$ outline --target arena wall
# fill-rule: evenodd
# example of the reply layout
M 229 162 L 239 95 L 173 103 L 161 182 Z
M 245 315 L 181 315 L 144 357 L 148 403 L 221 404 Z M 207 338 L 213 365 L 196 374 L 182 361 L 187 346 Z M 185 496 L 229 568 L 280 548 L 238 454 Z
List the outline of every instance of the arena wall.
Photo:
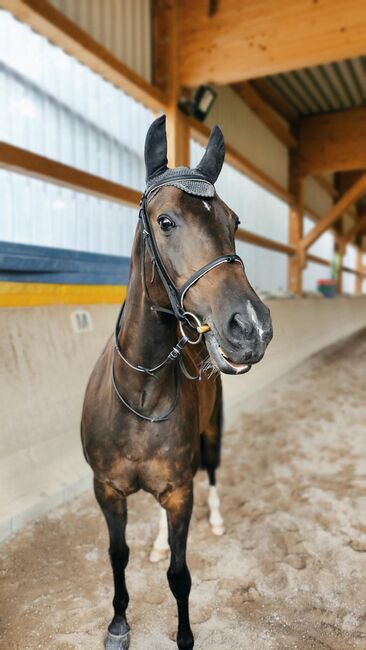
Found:
M 2 430 L 0 456 L 0 538 L 5 538 L 33 519 L 91 487 L 91 474 L 82 454 L 79 438 L 79 422 L 84 390 L 91 369 L 113 328 L 118 309 L 116 304 L 71 306 L 62 305 L 22 308 L 4 308 L 0 310 L 0 353 L 2 361 L 0 368 L 0 402 Z M 269 302 L 274 322 L 274 337 L 264 361 L 242 377 L 224 377 L 226 424 L 230 428 L 240 409 L 240 404 L 252 394 L 318 350 L 366 326 L 366 297 L 359 298 L 275 300 Z M 76 310 L 86 310 L 91 317 L 77 328 Z

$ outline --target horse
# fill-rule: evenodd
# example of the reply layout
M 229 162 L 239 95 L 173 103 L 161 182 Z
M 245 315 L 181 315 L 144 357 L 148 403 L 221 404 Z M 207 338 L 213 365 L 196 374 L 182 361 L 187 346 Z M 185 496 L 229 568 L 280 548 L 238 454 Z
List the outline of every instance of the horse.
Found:
M 168 168 L 165 115 L 154 120 L 148 131 L 145 143 L 146 188 L 140 203 L 139 220 L 134 239 L 126 301 L 122 306 L 114 332 L 93 369 L 86 391 L 82 413 L 81 434 L 84 456 L 94 472 L 94 492 L 107 524 L 109 535 L 109 552 L 114 580 L 113 616 L 105 640 L 105 650 L 126 650 L 129 646 L 130 630 L 126 616 L 129 598 L 124 578 L 130 552 L 126 542 L 127 496 L 141 489 L 153 494 L 162 509 L 160 530 L 151 555 L 152 560 L 161 559 L 170 548 L 170 562 L 166 576 L 178 610 L 177 646 L 179 650 L 192 650 L 194 643 L 189 617 L 190 574 L 186 560 L 187 538 L 193 503 L 193 478 L 200 466 L 208 472 L 210 520 L 214 534 L 223 534 L 223 525 L 216 488 L 216 471 L 219 464 L 222 427 L 222 393 L 220 372 L 241 376 L 261 360 L 273 334 L 270 312 L 249 284 L 241 258 L 235 252 L 235 232 L 239 224 L 238 216 L 217 196 L 214 186 L 224 162 L 225 150 L 222 132 L 217 126 L 213 127 L 203 158 L 194 170 L 187 167 Z

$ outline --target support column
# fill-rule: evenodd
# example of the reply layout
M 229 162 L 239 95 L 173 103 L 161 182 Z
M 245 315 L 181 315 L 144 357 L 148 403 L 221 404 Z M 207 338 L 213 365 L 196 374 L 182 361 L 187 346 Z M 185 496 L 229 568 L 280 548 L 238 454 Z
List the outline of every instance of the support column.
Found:
M 294 201 L 289 210 L 289 243 L 296 248 L 296 254 L 289 257 L 288 274 L 288 286 L 290 291 L 297 295 L 302 295 L 302 271 L 306 263 L 305 256 L 299 245 L 303 235 L 303 220 L 304 198 L 304 178 L 299 175 L 298 170 L 298 156 L 296 151 L 290 153 L 290 191 L 294 197 Z
M 357 247 L 356 256 L 356 266 L 357 274 L 355 280 L 355 295 L 362 295 L 362 287 L 364 278 L 363 271 L 364 273 L 363 260 L 363 252 L 360 247 Z
M 154 83 L 169 96 L 169 101 L 166 109 L 167 121 L 168 155 L 169 167 L 189 166 L 189 130 L 186 115 L 177 107 L 180 95 L 179 62 L 179 15 L 180 9 L 178 0 L 154 0 L 153 4 L 154 44 Z
M 339 271 L 337 279 L 337 291 L 340 296 L 342 293 L 343 286 L 342 282 L 343 276 L 343 270 L 342 270 L 344 258 L 346 250 L 346 245 L 344 241 L 339 239 L 338 239 L 337 243 L 337 247 L 338 255 L 340 256 L 339 267 Z

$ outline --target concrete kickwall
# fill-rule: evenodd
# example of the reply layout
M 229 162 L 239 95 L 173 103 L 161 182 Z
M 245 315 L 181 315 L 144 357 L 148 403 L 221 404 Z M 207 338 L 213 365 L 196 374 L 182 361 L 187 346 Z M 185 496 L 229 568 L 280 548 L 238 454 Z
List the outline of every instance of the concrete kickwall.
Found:
M 0 407 L 1 419 L 0 442 L 0 539 L 4 539 L 28 522 L 80 493 L 91 486 L 91 473 L 82 454 L 79 436 L 79 422 L 85 385 L 95 361 L 112 331 L 119 307 L 115 305 L 93 305 L 84 307 L 91 314 L 92 330 L 78 333 L 72 328 L 72 315 L 76 306 L 56 306 L 29 308 L 5 308 L 0 310 Z M 230 426 L 234 421 L 242 400 L 278 377 L 318 350 L 366 326 L 366 297 L 358 298 L 278 300 L 269 301 L 274 325 L 274 338 L 263 361 L 242 377 L 224 376 L 226 424 Z

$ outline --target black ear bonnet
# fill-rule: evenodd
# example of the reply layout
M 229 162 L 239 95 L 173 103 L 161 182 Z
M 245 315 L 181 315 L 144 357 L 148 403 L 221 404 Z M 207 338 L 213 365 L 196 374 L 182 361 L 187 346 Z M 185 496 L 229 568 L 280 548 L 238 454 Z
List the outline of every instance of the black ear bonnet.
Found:
M 202 197 L 213 197 L 215 193 L 214 185 L 221 171 L 225 155 L 225 148 L 223 134 L 218 126 L 213 126 L 206 150 L 200 162 L 194 170 L 188 167 L 178 167 L 174 169 L 168 169 L 167 161 L 166 116 L 162 115 L 152 123 L 147 133 L 145 144 L 146 188 L 145 194 L 147 195 L 164 185 L 175 186 L 190 194 Z

